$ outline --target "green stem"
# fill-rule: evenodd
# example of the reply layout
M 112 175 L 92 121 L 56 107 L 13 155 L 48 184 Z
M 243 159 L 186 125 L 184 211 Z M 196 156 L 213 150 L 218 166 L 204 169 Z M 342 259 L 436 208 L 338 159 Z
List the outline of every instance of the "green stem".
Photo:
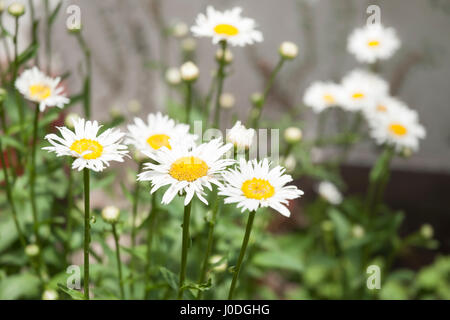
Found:
M 90 300 L 89 291 L 89 261 L 90 227 L 90 190 L 89 192 L 90 186 L 90 174 L 89 169 L 85 168 L 83 169 L 84 181 L 84 204 L 85 208 L 84 223 L 84 296 L 85 300 Z
M 5 29 L 3 25 L 3 22 L 2 15 L 0 15 L 0 26 L 2 35 L 2 40 L 4 49 L 8 64 L 8 66 L 12 64 L 11 63 L 12 59 L 11 60 L 9 45 L 6 36 L 3 36 L 5 33 Z
M 136 181 L 136 185 L 135 185 L 133 201 L 132 208 L 132 215 L 131 238 L 131 247 L 132 251 L 134 251 L 136 244 L 136 220 L 138 209 L 139 196 L 140 190 L 140 185 L 139 181 Z M 130 261 L 130 273 L 133 277 L 134 271 L 136 260 L 135 256 L 133 254 Z M 130 293 L 133 297 L 134 293 L 134 281 L 130 281 Z M 138 174 L 141 173 L 143 164 L 142 162 L 139 162 L 138 167 Z
M 5 136 L 6 134 L 7 126 L 6 122 L 6 118 L 4 110 L 4 106 L 3 102 L 4 101 L 0 102 L 0 123 L 2 127 L 3 133 Z M 14 174 L 14 170 L 9 151 L 6 148 L 5 150 L 7 162 L 12 169 L 13 174 Z M 15 179 L 14 175 L 13 178 L 13 182 L 14 184 Z
M 69 264 L 69 260 L 71 252 L 71 238 L 73 226 L 72 210 L 73 206 L 73 173 L 69 162 L 69 171 L 68 184 L 67 199 L 68 203 L 67 214 L 67 228 L 66 251 L 66 259 Z
M 35 23 L 35 9 L 34 5 L 33 0 L 28 0 L 28 4 L 30 9 L 30 20 L 32 28 L 32 42 L 33 44 L 37 44 L 38 40 L 37 33 L 37 23 Z M 39 53 L 37 49 L 36 51 L 35 58 L 35 62 L 36 66 L 39 66 Z
M 32 209 L 33 225 L 33 229 L 36 239 L 36 244 L 40 247 L 39 227 L 37 210 L 35 190 L 36 170 L 36 152 L 38 129 L 39 109 L 39 105 L 36 105 L 34 117 L 33 128 L 33 133 L 31 155 L 31 162 L 29 174 L 30 194 L 31 205 Z
M 259 125 L 260 117 L 261 119 L 262 110 L 264 106 L 271 88 L 272 88 L 275 79 L 284 64 L 285 60 L 287 60 L 282 57 L 280 57 L 280 59 L 271 74 L 264 90 L 261 103 L 254 105 L 252 109 L 250 114 L 251 122 L 251 127 L 255 129 L 257 129 Z
M 192 199 L 189 204 L 185 206 L 184 211 L 184 216 L 182 228 L 183 229 L 182 238 L 182 248 L 181 265 L 179 281 L 178 300 L 181 300 L 183 297 L 184 288 L 183 287 L 185 282 L 186 272 L 187 258 L 189 242 L 189 228 L 191 209 L 192 203 Z
M 13 37 L 14 51 L 14 59 L 13 76 L 11 81 L 13 88 L 15 88 L 15 83 L 18 73 L 19 64 L 18 63 L 18 45 L 19 23 L 19 19 L 17 16 L 15 19 L 15 32 Z M 13 89 L 15 90 L 16 104 L 17 104 L 20 126 L 24 145 L 26 145 L 26 140 L 24 132 L 25 131 L 24 122 L 24 112 L 23 107 L 19 93 L 17 89 Z
M 192 83 L 191 81 L 187 81 L 186 84 L 186 104 L 185 106 L 186 110 L 186 114 L 185 121 L 186 119 L 186 124 L 190 124 L 191 115 L 192 103 Z
M 10 205 L 11 210 L 14 222 L 19 238 L 21 244 L 25 249 L 26 245 L 26 241 L 21 228 L 18 220 L 17 215 L 15 204 L 12 196 L 11 187 L 7 170 L 2 147 L 2 140 L 0 137 L 0 158 L 1 164 L 3 171 L 5 183 L 6 191 L 7 198 Z
M 91 113 L 91 86 L 92 70 L 91 53 L 80 31 L 76 34 L 80 46 L 84 54 L 87 71 L 84 82 L 83 105 L 85 116 L 88 119 L 90 119 Z
M 158 211 L 156 203 L 156 191 L 152 196 L 152 201 L 149 216 L 148 226 L 147 243 L 147 250 L 146 259 L 147 257 L 146 266 L 145 291 L 145 299 L 149 299 L 150 290 L 151 266 L 151 260 L 152 256 L 151 255 L 152 245 L 154 237 L 155 227 L 156 216 Z
M 118 269 L 119 283 L 120 291 L 120 295 L 122 300 L 125 299 L 124 288 L 123 284 L 122 271 L 122 264 L 120 256 L 120 249 L 119 240 L 115 223 L 113 223 L 112 226 L 112 230 L 114 238 L 116 249 L 116 257 Z
M 222 58 L 219 62 L 219 66 L 217 74 L 217 91 L 216 96 L 213 127 L 217 128 L 219 127 L 220 115 L 220 100 L 222 93 L 224 80 L 226 76 L 225 72 L 226 60 L 226 54 L 225 54 L 227 47 L 227 42 L 223 40 L 220 43 L 223 54 L 222 53 Z
M 214 75 L 212 78 L 209 90 L 208 91 L 203 107 L 202 114 L 203 114 L 205 123 L 207 123 L 209 122 L 210 114 L 210 103 L 216 88 L 217 82 L 217 77 Z
M 51 43 L 52 38 L 51 35 L 52 31 L 52 27 L 50 19 L 50 14 L 49 0 L 45 0 L 44 4 L 45 8 L 45 16 L 47 25 L 45 26 L 47 27 L 46 34 L 46 41 L 45 45 L 47 58 L 48 59 L 47 64 L 47 74 L 49 75 L 51 74 L 52 54 L 52 49 L 51 51 L 52 45 L 52 41 Z
M 207 244 L 207 248 L 206 250 L 202 268 L 199 280 L 199 284 L 201 284 L 205 282 L 208 269 L 209 265 L 209 258 L 212 251 L 214 240 L 214 232 L 216 220 L 217 215 L 220 210 L 219 207 L 219 198 L 216 194 L 216 199 L 212 213 L 212 215 L 211 220 L 207 223 L 209 223 L 209 227 Z M 200 289 L 197 296 L 198 301 L 202 298 L 203 293 Z
M 239 275 L 244 256 L 247 248 L 255 216 L 256 211 L 250 211 L 248 219 L 245 234 L 241 248 L 239 256 L 233 277 L 228 296 L 228 300 L 232 299 Z

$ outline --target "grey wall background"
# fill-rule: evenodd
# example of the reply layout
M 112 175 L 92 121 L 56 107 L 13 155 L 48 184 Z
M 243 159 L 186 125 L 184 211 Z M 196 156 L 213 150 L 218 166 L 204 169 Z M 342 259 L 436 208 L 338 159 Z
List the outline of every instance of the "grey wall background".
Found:
M 236 95 L 236 103 L 244 120 L 250 106 L 248 100 L 249 94 L 262 89 L 263 83 L 251 57 L 257 56 L 259 61 L 271 66 L 276 63 L 278 46 L 284 40 L 294 41 L 300 46 L 300 58 L 286 68 L 280 81 L 282 92 L 293 105 L 301 103 L 304 89 L 312 80 L 338 80 L 354 67 L 358 66 L 353 56 L 345 51 L 347 35 L 356 27 L 362 26 L 366 20 L 366 9 L 369 4 L 377 4 L 381 7 L 382 23 L 396 29 L 402 41 L 402 48 L 392 59 L 382 64 L 382 75 L 397 84 L 397 95 L 411 107 L 419 111 L 422 123 L 427 127 L 427 138 L 421 144 L 420 152 L 408 160 L 398 160 L 395 165 L 404 168 L 450 172 L 450 131 L 449 127 L 450 105 L 450 54 L 450 0 L 394 0 L 376 1 L 354 0 L 247 0 L 243 1 L 221 0 L 210 1 L 202 0 L 78 0 L 66 1 L 65 5 L 76 4 L 81 7 L 84 33 L 92 49 L 94 66 L 93 94 L 94 117 L 101 120 L 112 106 L 121 108 L 127 113 L 126 105 L 134 98 L 143 104 L 142 114 L 163 108 L 163 88 L 159 72 L 146 67 L 151 61 L 159 60 L 162 52 L 159 16 L 167 26 L 179 20 L 191 25 L 199 12 L 203 12 L 209 3 L 219 9 L 225 9 L 237 5 L 244 7 L 244 15 L 255 18 L 266 40 L 250 49 L 234 48 L 235 61 L 233 74 L 227 81 L 225 91 Z M 65 19 L 67 15 L 63 13 L 55 25 L 53 45 L 57 62 L 54 66 L 62 72 L 69 70 L 75 71 L 69 79 L 69 89 L 75 93 L 81 88 L 80 65 L 82 58 L 76 40 L 65 31 Z M 198 51 L 197 61 L 202 71 L 199 88 L 206 91 L 214 64 L 212 57 L 216 49 L 206 38 L 197 41 Z M 179 66 L 179 41 L 171 39 L 163 57 L 169 66 Z M 374 162 L 371 147 L 366 144 L 353 152 L 350 161 L 358 163 Z M 264 116 L 276 118 L 288 107 L 276 99 L 271 99 Z M 316 118 L 309 114 L 308 130 L 313 130 Z M 159 15 L 154 10 L 160 5 Z

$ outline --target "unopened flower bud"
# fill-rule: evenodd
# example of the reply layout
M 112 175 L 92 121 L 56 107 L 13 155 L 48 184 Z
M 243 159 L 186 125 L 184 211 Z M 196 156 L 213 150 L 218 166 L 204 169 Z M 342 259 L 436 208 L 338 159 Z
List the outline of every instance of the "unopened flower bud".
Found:
M 58 300 L 59 296 L 57 292 L 58 291 L 56 291 L 52 289 L 48 289 L 43 292 L 42 297 L 43 300 Z
M 329 232 L 333 230 L 334 228 L 334 223 L 330 220 L 325 220 L 321 223 L 321 227 L 324 232 Z
M 261 106 L 263 102 L 263 97 L 261 93 L 257 92 L 255 93 L 253 93 L 250 98 L 252 104 L 256 106 Z
M 196 49 L 197 43 L 195 39 L 190 37 L 189 37 L 185 39 L 181 42 L 181 47 L 184 52 L 192 52 Z
M 213 255 L 209 260 L 209 261 L 211 265 L 219 264 L 212 268 L 212 270 L 218 272 L 222 272 L 226 270 L 227 268 L 227 263 L 225 259 L 224 260 L 222 263 L 218 264 L 223 258 L 223 256 L 217 255 Z
M 178 68 L 170 68 L 166 70 L 165 77 L 166 81 L 171 85 L 177 85 L 182 81 L 180 72 Z
M 286 169 L 287 172 L 290 173 L 294 171 L 296 166 L 296 161 L 295 156 L 294 156 L 291 154 L 287 156 L 285 160 L 284 158 L 283 164 Z
M 73 129 L 74 127 L 74 122 L 79 119 L 79 115 L 75 113 L 71 113 L 66 116 L 64 121 L 66 126 L 70 129 Z
M 122 116 L 122 112 L 119 106 L 118 105 L 114 105 L 114 107 L 113 105 L 109 111 L 111 117 L 115 119 L 120 118 Z
M 420 234 L 421 234 L 423 238 L 427 239 L 431 239 L 432 238 L 434 234 L 434 230 L 432 226 L 429 224 L 425 224 L 421 226 L 420 230 Z
M 117 222 L 119 218 L 120 212 L 119 208 L 118 208 L 114 206 L 108 206 L 104 208 L 101 213 L 103 219 L 108 223 L 115 223 Z
M 222 48 L 220 48 L 216 51 L 216 55 L 215 56 L 217 61 L 220 62 L 224 59 L 225 63 L 228 64 L 232 62 L 233 60 L 233 55 L 231 51 L 232 50 L 226 49 L 225 51 L 225 55 L 224 57 L 224 52 Z
M 354 238 L 362 238 L 364 236 L 365 232 L 364 228 L 360 225 L 354 225 L 352 229 L 352 234 Z
M 0 0 L 0 14 L 4 12 L 5 8 L 5 4 L 3 0 Z
M 402 153 L 401 151 L 401 156 L 405 157 L 403 158 L 408 158 L 412 156 L 413 152 L 411 148 L 403 148 Z
M 298 49 L 297 45 L 291 42 L 283 42 L 280 46 L 279 51 L 280 55 L 285 59 L 293 59 L 297 57 L 298 53 Z
M 133 99 L 134 100 L 130 100 L 127 105 L 127 109 L 132 113 L 136 114 L 137 113 L 142 109 L 142 107 L 141 103 L 137 100 Z
M 189 30 L 188 25 L 182 22 L 177 22 L 179 23 L 175 23 L 172 29 L 172 33 L 174 37 L 180 38 L 184 37 L 188 34 Z
M 225 109 L 229 109 L 232 108 L 235 104 L 235 98 L 233 94 L 229 93 L 223 93 L 220 97 L 220 106 Z
M 35 257 L 39 254 L 40 250 L 38 246 L 35 244 L 30 244 L 25 247 L 25 252 L 27 256 L 31 257 Z
M 183 64 L 180 69 L 181 77 L 183 81 L 187 81 L 187 82 L 191 81 L 195 81 L 199 76 L 199 70 L 197 66 L 192 62 L 191 63 L 190 61 Z
M 25 6 L 22 4 L 18 2 L 13 2 L 8 8 L 8 13 L 14 17 L 18 17 L 22 16 L 25 12 Z
M 298 142 L 301 141 L 302 137 L 302 130 L 296 127 L 290 127 L 286 129 L 284 133 L 284 137 L 287 143 L 293 144 Z

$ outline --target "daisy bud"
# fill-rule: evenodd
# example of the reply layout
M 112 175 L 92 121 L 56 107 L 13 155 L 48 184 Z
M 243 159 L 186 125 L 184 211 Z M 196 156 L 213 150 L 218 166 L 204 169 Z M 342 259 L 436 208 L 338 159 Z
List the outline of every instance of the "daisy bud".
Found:
M 170 68 L 166 70 L 165 77 L 166 81 L 171 85 L 178 85 L 181 81 L 181 76 L 180 72 L 178 68 Z
M 296 166 L 296 161 L 295 157 L 291 154 L 287 156 L 285 160 L 284 158 L 283 164 L 286 169 L 286 170 L 288 173 L 293 172 Z
M 58 291 L 56 291 L 52 289 L 48 289 L 44 291 L 42 295 L 42 300 L 58 300 L 59 296 L 57 292 Z
M 197 43 L 195 39 L 191 38 L 185 38 L 181 43 L 181 47 L 184 52 L 193 52 L 196 48 Z
M 75 128 L 74 127 L 74 122 L 79 119 L 79 115 L 74 113 L 71 113 L 66 116 L 64 121 L 66 126 L 71 129 Z
M 7 91 L 3 88 L 0 88 L 0 102 L 2 102 L 6 99 L 7 95 Z
M 25 247 L 25 252 L 27 256 L 31 257 L 35 257 L 39 254 L 40 250 L 38 246 L 35 244 L 30 244 Z
M 82 27 L 81 24 L 77 24 L 79 25 L 69 26 L 67 26 L 67 30 L 69 33 L 76 34 L 80 32 L 81 32 Z
M 199 77 L 199 71 L 198 67 L 192 62 L 190 61 L 183 64 L 180 69 L 180 72 L 182 80 L 187 82 L 194 81 Z
M 186 36 L 188 34 L 189 30 L 188 26 L 185 23 L 181 22 L 177 22 L 179 23 L 175 23 L 172 29 L 172 33 L 174 37 L 178 38 L 182 38 Z
M 263 101 L 263 97 L 261 93 L 257 92 L 255 93 L 253 93 L 250 98 L 252 104 L 256 106 L 258 106 L 262 105 Z
M 229 93 L 223 93 L 220 97 L 220 106 L 225 109 L 229 109 L 232 108 L 235 104 L 235 98 L 233 94 Z
M 114 105 L 109 111 L 111 117 L 115 119 L 120 118 L 122 116 L 122 112 L 120 108 L 116 105 Z
M 324 232 L 329 232 L 333 230 L 334 228 L 334 223 L 330 220 L 325 220 L 321 223 L 321 227 Z
M 412 148 L 403 148 L 402 153 L 401 151 L 401 156 L 405 158 L 408 158 L 412 156 L 413 152 L 411 149 Z
M 138 113 L 142 108 L 142 107 L 141 103 L 137 100 L 133 99 L 134 100 L 130 100 L 127 105 L 127 109 L 132 113 Z
M 225 58 L 225 63 L 228 64 L 232 62 L 233 60 L 233 55 L 231 51 L 232 50 L 226 49 L 225 52 L 225 57 L 224 57 L 224 53 L 223 49 L 219 48 L 216 52 L 216 54 L 215 56 L 217 61 L 220 62 L 221 62 L 223 58 Z
M 302 138 L 302 130 L 296 127 L 290 127 L 286 129 L 284 133 L 284 137 L 287 143 L 292 144 L 299 142 Z
M 0 3 L 0 14 L 4 12 L 5 8 L 5 4 L 3 0 L 1 0 Z
M 365 232 L 364 228 L 360 225 L 354 225 L 352 229 L 352 234 L 354 238 L 362 238 L 364 236 Z
M 223 258 L 223 256 L 219 255 L 214 255 L 210 257 L 209 261 L 211 265 L 219 264 L 212 268 L 212 270 L 218 272 L 222 272 L 226 270 L 227 268 L 227 263 L 225 259 L 224 260 L 222 263 L 218 264 Z
M 331 204 L 336 205 L 338 205 L 342 203 L 343 199 L 343 197 L 341 193 L 336 186 L 332 183 L 328 181 L 322 181 L 318 186 L 317 191 L 320 196 L 324 199 Z
M 137 162 L 142 162 L 147 159 L 148 159 L 143 153 L 137 150 L 135 150 L 133 156 L 133 157 L 136 161 Z M 137 181 L 136 180 L 136 177 L 134 173 L 133 174 L 133 182 Z
M 434 230 L 432 226 L 429 224 L 425 224 L 421 226 L 420 231 L 421 236 L 426 239 L 430 239 L 432 238 L 434 234 Z
M 22 16 L 25 12 L 25 7 L 23 4 L 16 2 L 15 2 L 8 6 L 8 13 L 12 16 L 17 18 L 18 17 Z
M 119 208 L 118 208 L 114 206 L 108 206 L 104 208 L 101 213 L 102 217 L 105 221 L 105 222 L 110 223 L 112 224 L 117 222 L 119 218 L 120 212 Z
M 280 45 L 279 52 L 282 58 L 287 59 L 293 59 L 297 57 L 298 53 L 298 49 L 297 45 L 291 42 L 284 42 Z

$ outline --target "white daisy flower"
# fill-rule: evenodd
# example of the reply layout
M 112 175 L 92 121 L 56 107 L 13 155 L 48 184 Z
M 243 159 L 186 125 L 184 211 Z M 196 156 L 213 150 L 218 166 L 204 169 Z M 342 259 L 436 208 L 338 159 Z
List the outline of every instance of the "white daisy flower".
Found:
M 140 118 L 134 118 L 134 124 L 128 125 L 128 136 L 125 143 L 134 145 L 135 148 L 144 154 L 153 153 L 162 147 L 172 148 L 168 140 L 175 141 L 182 140 L 184 144 L 193 145 L 198 136 L 189 134 L 189 125 L 183 124 L 178 124 L 167 116 L 159 113 L 152 113 L 147 116 L 147 124 Z
M 236 148 L 241 149 L 248 149 L 252 145 L 255 134 L 255 130 L 251 128 L 247 129 L 244 125 L 242 125 L 241 121 L 237 121 L 233 127 L 229 130 L 227 130 L 227 134 L 226 138 L 228 142 L 232 143 Z
M 172 148 L 161 148 L 156 152 L 147 155 L 157 163 L 145 163 L 143 172 L 138 175 L 138 181 L 151 181 L 152 185 L 151 194 L 163 186 L 171 185 L 164 194 L 162 200 L 163 205 L 171 202 L 177 194 L 184 192 L 186 193 L 184 205 L 188 205 L 195 194 L 204 204 L 209 204 L 205 198 L 204 186 L 212 191 L 212 183 L 220 187 L 221 172 L 236 161 L 229 159 L 222 159 L 222 156 L 232 148 L 231 144 L 224 144 L 220 138 L 197 146 L 190 146 L 182 141 L 170 141 Z
M 217 11 L 211 6 L 208 6 L 206 14 L 199 14 L 196 19 L 196 24 L 190 28 L 194 35 L 198 37 L 211 37 L 214 44 L 216 44 L 223 40 L 224 40 L 234 46 L 245 46 L 245 45 L 263 41 L 263 34 L 259 31 L 255 30 L 255 21 L 249 18 L 241 17 L 242 8 L 238 7 L 223 12 Z
M 264 159 L 258 162 L 257 160 L 246 161 L 245 159 L 240 159 L 239 166 L 224 173 L 224 184 L 220 189 L 219 194 L 225 196 L 225 203 L 237 203 L 237 208 L 242 208 L 243 213 L 245 210 L 254 211 L 261 207 L 270 207 L 288 218 L 291 214 L 287 207 L 288 201 L 300 197 L 304 193 L 295 186 L 284 186 L 288 183 L 292 181 L 292 176 L 284 174 L 285 169 L 279 166 L 270 169 L 271 164 L 268 159 Z
M 349 37 L 347 45 L 347 50 L 354 55 L 359 62 L 366 63 L 374 63 L 378 60 L 384 60 L 390 58 L 399 48 L 401 44 L 394 29 L 392 28 L 386 28 L 379 24 L 370 24 L 360 28 L 355 29 Z
M 375 117 L 386 116 L 386 113 L 395 112 L 399 109 L 403 108 L 404 109 L 408 109 L 407 105 L 403 102 L 396 98 L 391 96 L 384 96 L 375 100 L 375 103 L 368 108 L 364 109 L 363 112 L 366 118 L 369 119 Z
M 55 134 L 49 134 L 44 138 L 49 141 L 53 146 L 42 148 L 50 152 L 55 152 L 57 156 L 71 156 L 77 159 L 73 161 L 72 168 L 80 171 L 85 168 L 99 172 L 109 165 L 109 161 L 114 161 L 123 162 L 123 157 L 128 153 L 127 146 L 120 144 L 125 134 L 115 129 L 108 129 L 98 136 L 97 135 L 99 130 L 102 126 L 95 121 L 86 121 L 81 118 L 74 121 L 74 132 L 65 127 L 57 127 L 60 132 L 62 137 L 60 137 Z
M 403 151 L 405 148 L 413 151 L 417 151 L 419 146 L 419 139 L 425 138 L 426 134 L 426 130 L 418 121 L 418 116 L 416 112 L 408 108 L 402 108 L 396 108 L 390 112 L 384 114 L 384 116 L 374 117 L 368 120 L 371 137 L 380 145 L 384 144 L 393 145 L 397 151 Z
M 340 86 L 334 83 L 328 82 L 319 82 L 315 82 L 306 89 L 303 99 L 305 105 L 312 108 L 315 113 L 319 113 L 326 109 L 330 107 L 339 105 L 341 100 L 342 90 Z
M 334 184 L 328 181 L 321 181 L 317 187 L 317 191 L 320 196 L 328 202 L 334 205 L 338 205 L 342 202 L 343 198 L 342 194 Z
M 343 78 L 342 83 L 342 107 L 347 110 L 352 111 L 356 111 L 372 107 L 376 100 L 384 96 L 388 95 L 389 87 L 387 82 L 377 75 L 364 70 L 356 69 Z
M 36 67 L 34 67 L 25 71 L 16 79 L 15 86 L 20 93 L 27 99 L 39 103 L 40 112 L 43 112 L 46 107 L 51 107 L 56 106 L 62 109 L 65 104 L 69 103 L 69 99 L 63 94 L 63 88 L 59 86 L 60 82 L 60 78 L 52 78 L 47 76 Z

